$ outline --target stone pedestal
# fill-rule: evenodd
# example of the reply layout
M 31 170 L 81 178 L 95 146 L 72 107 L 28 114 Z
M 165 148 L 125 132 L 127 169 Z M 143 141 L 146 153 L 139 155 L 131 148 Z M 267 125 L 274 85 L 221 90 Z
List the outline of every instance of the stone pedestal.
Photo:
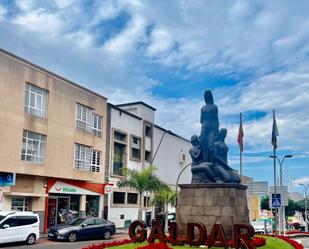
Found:
M 206 227 L 208 235 L 210 234 L 213 224 L 222 224 L 225 232 L 228 238 L 231 238 L 232 234 L 232 224 L 249 224 L 249 213 L 247 203 L 246 190 L 247 186 L 239 184 L 230 184 L 226 183 L 220 184 L 212 183 L 210 184 L 187 184 L 179 185 L 180 189 L 180 196 L 178 200 L 177 210 L 177 214 L 176 218 L 179 234 L 186 234 L 186 224 L 190 222 L 196 222 L 203 223 Z

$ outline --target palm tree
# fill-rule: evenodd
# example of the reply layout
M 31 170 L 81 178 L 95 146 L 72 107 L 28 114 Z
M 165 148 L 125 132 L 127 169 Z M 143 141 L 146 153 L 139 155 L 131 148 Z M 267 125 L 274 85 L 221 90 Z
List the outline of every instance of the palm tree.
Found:
M 161 190 L 168 189 L 168 185 L 161 181 L 154 173 L 156 169 L 155 167 L 150 165 L 150 166 L 140 172 L 136 170 L 132 169 L 127 169 L 126 176 L 127 177 L 122 179 L 116 184 L 120 188 L 130 188 L 136 190 L 139 194 L 139 200 L 138 219 L 142 219 L 142 201 L 143 193 L 146 191 L 153 192 L 153 193 L 157 192 Z
M 176 192 L 169 187 L 166 189 L 164 189 L 158 192 L 156 192 L 153 200 L 152 203 L 157 205 L 159 206 L 163 205 L 164 207 L 165 226 L 165 230 L 167 230 L 168 220 L 168 205 L 170 204 L 175 207 L 177 198 Z

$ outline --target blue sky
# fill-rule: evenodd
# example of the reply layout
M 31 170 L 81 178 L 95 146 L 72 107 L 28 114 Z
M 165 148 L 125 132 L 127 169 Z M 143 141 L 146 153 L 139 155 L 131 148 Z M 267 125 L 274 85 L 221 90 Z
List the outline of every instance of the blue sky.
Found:
M 284 163 L 284 175 L 292 190 L 302 190 L 294 186 L 293 182 L 309 183 L 309 107 L 309 30 L 308 1 L 249 1 L 233 0 L 229 1 L 165 0 L 152 1 L 140 0 L 79 1 L 67 0 L 22 0 L 18 1 L 0 0 L 0 46 L 5 49 L 104 95 L 114 104 L 140 100 L 156 107 L 156 123 L 187 138 L 200 132 L 199 111 L 203 103 L 203 91 L 210 88 L 214 94 L 215 102 L 219 107 L 221 126 L 229 129 L 227 141 L 230 147 L 229 163 L 238 170 L 239 161 L 238 148 L 236 142 L 239 112 L 244 112 L 245 149 L 244 154 L 244 173 L 256 180 L 267 180 L 272 183 L 273 179 L 272 161 L 269 157 L 272 149 L 270 141 L 272 124 L 272 110 L 276 109 L 279 132 L 279 155 L 291 154 L 295 156 Z

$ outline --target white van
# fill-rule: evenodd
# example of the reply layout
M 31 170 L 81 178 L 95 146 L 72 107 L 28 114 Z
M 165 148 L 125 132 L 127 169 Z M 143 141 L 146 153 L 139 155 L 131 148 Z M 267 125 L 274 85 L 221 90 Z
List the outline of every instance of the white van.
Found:
M 39 215 L 32 212 L 8 211 L 0 211 L 0 244 L 5 243 L 18 242 L 25 241 L 28 245 L 34 244 L 37 239 L 39 239 Z

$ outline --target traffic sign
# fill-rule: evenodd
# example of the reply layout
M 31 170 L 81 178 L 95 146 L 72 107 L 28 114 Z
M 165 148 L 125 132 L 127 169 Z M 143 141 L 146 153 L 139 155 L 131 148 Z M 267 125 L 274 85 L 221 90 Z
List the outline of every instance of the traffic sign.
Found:
M 271 197 L 272 197 L 271 200 L 272 208 L 276 208 L 281 207 L 281 194 L 272 194 Z
M 0 172 L 0 186 L 14 186 L 15 184 L 16 174 L 14 173 Z
M 276 193 L 281 194 L 281 205 L 284 206 L 288 206 L 288 187 L 286 186 L 276 186 Z M 274 186 L 270 186 L 270 194 L 274 194 L 275 193 L 274 188 Z M 272 203 L 271 204 L 271 199 L 270 202 L 270 207 Z

